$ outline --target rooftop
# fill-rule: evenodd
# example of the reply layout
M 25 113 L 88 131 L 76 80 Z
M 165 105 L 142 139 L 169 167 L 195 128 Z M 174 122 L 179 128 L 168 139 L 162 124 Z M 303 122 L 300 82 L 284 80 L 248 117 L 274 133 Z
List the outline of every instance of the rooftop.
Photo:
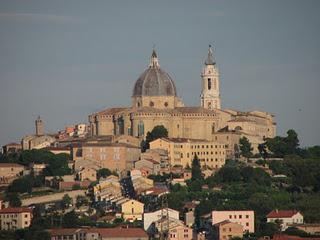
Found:
M 15 208 L 5 208 L 0 210 L 0 214 L 5 213 L 23 213 L 28 212 L 32 213 L 32 209 L 24 207 L 19 207 Z
M 274 210 L 270 212 L 267 216 L 267 218 L 290 218 L 299 212 L 296 210 Z

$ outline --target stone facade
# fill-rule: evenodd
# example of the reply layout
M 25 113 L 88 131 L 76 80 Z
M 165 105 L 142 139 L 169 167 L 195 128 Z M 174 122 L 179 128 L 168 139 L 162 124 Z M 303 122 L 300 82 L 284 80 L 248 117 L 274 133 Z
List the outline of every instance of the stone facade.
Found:
M 122 143 L 105 143 L 101 142 L 93 143 L 87 142 L 77 146 L 73 146 L 73 160 L 77 162 L 80 160 L 89 161 L 93 164 L 102 168 L 107 168 L 113 171 L 121 172 L 125 170 L 129 170 L 133 168 L 134 162 L 138 160 L 140 156 L 140 148 L 128 144 Z
M 162 125 L 168 130 L 169 138 L 184 138 L 214 140 L 216 134 L 219 130 L 227 127 L 231 130 L 241 130 L 242 135 L 251 137 L 256 147 L 258 143 L 263 142 L 263 137 L 274 137 L 276 133 L 276 126 L 272 115 L 261 111 L 241 112 L 227 109 L 225 110 L 221 109 L 221 103 L 219 85 L 219 74 L 214 61 L 211 48 L 209 48 L 208 57 L 201 75 L 202 81 L 201 106 L 191 107 L 184 106 L 182 100 L 178 97 L 174 82 L 168 74 L 160 68 L 158 59 L 155 52 L 152 54 L 149 66 L 141 75 L 136 82 L 133 91 L 131 107 L 117 108 L 110 108 L 94 113 L 89 116 L 90 131 L 91 136 L 100 136 L 113 135 L 115 136 L 128 135 L 141 139 L 145 139 L 147 132 L 151 131 L 156 125 Z M 233 144 L 229 142 L 225 144 L 230 146 Z
M 0 210 L 0 230 L 13 230 L 26 228 L 30 226 L 31 225 L 32 215 L 32 210 L 28 208 L 24 208 L 21 207 L 17 208 L 5 208 Z
M 142 220 L 144 211 L 144 204 L 138 201 L 131 199 L 121 204 L 121 209 L 122 215 L 124 220 L 129 221 Z
M 196 154 L 201 162 L 202 167 L 207 167 L 211 169 L 218 169 L 222 167 L 225 163 L 226 157 L 225 145 L 217 142 L 212 141 L 195 139 L 175 138 L 161 138 L 154 141 L 150 143 L 150 149 L 165 149 L 168 153 L 169 159 L 172 166 L 179 165 L 184 167 L 188 166 L 191 167 L 192 161 Z
M 228 221 L 242 225 L 243 229 L 243 231 L 246 231 L 250 233 L 254 233 L 254 211 L 212 211 L 212 224 L 214 225 L 221 222 L 228 220 Z
M 243 226 L 237 223 L 234 223 L 227 220 L 217 224 L 215 224 L 215 227 L 217 227 L 218 237 L 219 240 L 229 240 L 236 237 L 242 238 L 243 236 Z

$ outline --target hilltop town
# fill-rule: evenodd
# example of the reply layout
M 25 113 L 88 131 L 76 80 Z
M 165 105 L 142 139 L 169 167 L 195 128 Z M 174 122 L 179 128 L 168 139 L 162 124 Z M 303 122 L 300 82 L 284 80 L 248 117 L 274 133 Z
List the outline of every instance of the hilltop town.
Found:
M 4 144 L 0 158 L 0 239 L 77 239 L 86 240 L 125 239 L 135 240 L 150 239 L 191 240 L 214 239 L 224 240 L 233 239 L 264 239 L 285 240 L 320 239 L 320 146 L 300 148 L 298 135 L 293 129 L 289 129 L 286 136 L 277 136 L 275 115 L 261 110 L 242 111 L 222 108 L 219 72 L 212 48 L 210 45 L 198 80 L 202 87 L 198 106 L 186 106 L 178 94 L 174 81 L 166 71 L 161 68 L 157 52 L 153 49 L 148 66 L 133 85 L 131 106 L 104 109 L 89 115 L 87 123 L 72 124 L 54 133 L 46 133 L 45 122 L 40 116 L 35 120 L 35 133 L 21 137 L 21 142 Z

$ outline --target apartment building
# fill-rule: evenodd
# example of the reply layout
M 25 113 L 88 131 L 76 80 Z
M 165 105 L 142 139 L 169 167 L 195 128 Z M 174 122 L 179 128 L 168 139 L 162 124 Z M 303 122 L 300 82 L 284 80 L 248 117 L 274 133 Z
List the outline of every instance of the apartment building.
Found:
M 1 230 L 9 230 L 22 229 L 30 226 L 32 218 L 32 210 L 28 208 L 19 207 L 17 208 L 4 208 L 0 210 L 0 226 Z
M 246 232 L 254 233 L 254 211 L 248 210 L 244 210 L 246 211 L 212 211 L 212 224 L 214 225 L 223 221 L 227 220 L 231 222 L 240 224 L 243 228 L 243 231 Z
M 150 149 L 162 149 L 167 150 L 171 166 L 179 165 L 184 167 L 191 166 L 193 160 L 196 154 L 200 161 L 202 167 L 207 167 L 213 169 L 219 169 L 225 164 L 226 156 L 225 144 L 207 140 L 196 139 L 180 138 L 160 138 L 155 140 L 150 143 Z

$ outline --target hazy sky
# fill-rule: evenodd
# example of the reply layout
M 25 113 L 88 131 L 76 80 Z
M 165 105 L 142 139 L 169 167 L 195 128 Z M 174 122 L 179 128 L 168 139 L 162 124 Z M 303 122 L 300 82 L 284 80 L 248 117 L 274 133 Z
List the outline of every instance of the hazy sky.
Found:
M 207 53 L 208 43 L 213 44 L 216 58 L 221 76 L 221 92 L 223 108 L 232 108 L 242 110 L 263 110 L 275 114 L 278 125 L 278 134 L 284 134 L 290 127 L 297 131 L 303 145 L 311 145 L 320 144 L 320 129 L 319 125 L 320 113 L 320 1 L 269 0 L 199 1 L 175 0 L 165 1 L 119 1 L 41 0 L 37 1 L 29 0 L 0 0 L 0 145 L 13 141 L 19 141 L 23 135 L 34 133 L 34 120 L 38 114 L 45 120 L 45 127 L 48 132 L 54 132 L 68 125 L 87 121 L 88 114 L 107 107 L 130 105 L 133 85 L 137 78 L 147 67 L 153 44 L 156 45 L 161 67 L 167 71 L 174 80 L 179 94 L 187 106 L 198 105 L 201 86 L 200 73 Z

